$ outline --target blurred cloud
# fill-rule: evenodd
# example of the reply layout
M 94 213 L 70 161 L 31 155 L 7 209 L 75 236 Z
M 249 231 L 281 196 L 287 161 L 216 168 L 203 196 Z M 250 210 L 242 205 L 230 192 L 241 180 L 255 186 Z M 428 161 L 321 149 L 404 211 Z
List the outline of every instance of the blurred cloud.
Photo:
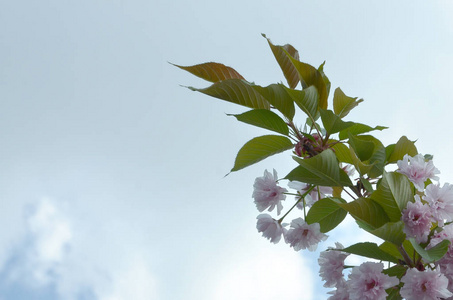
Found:
M 28 213 L 24 221 L 26 230 L 24 235 L 20 237 L 21 242 L 17 244 L 14 250 L 9 253 L 14 260 L 8 273 L 9 281 L 20 281 L 34 287 L 38 287 L 49 284 L 54 282 L 58 276 L 60 266 L 65 260 L 69 249 L 72 236 L 71 226 L 68 220 L 52 203 L 49 199 L 42 199 L 39 203 L 32 207 L 27 207 Z
M 77 225 L 77 214 L 71 214 L 69 205 L 63 201 L 58 201 L 44 198 L 34 205 L 23 207 L 27 212 L 24 220 L 26 228 L 25 235 L 21 236 L 22 241 L 10 253 L 7 275 L 8 285 L 20 284 L 24 289 L 37 290 L 51 286 L 58 299 L 82 299 L 81 295 L 88 293 L 97 299 L 104 300 L 133 299 L 141 300 L 158 299 L 156 280 L 147 260 L 139 254 L 140 249 L 136 249 L 124 255 L 118 256 L 105 255 L 99 252 L 98 242 L 102 242 L 94 229 L 92 235 L 83 231 L 85 226 Z M 96 226 L 94 222 L 90 222 L 89 226 Z M 114 249 L 117 254 L 122 249 Z
M 51 274 L 56 273 L 56 268 L 64 261 L 65 256 L 69 249 L 72 236 L 71 227 L 67 218 L 53 205 L 49 199 L 43 199 L 37 206 L 34 213 L 27 219 L 29 234 L 31 241 L 31 245 L 27 247 L 25 256 L 27 261 L 24 262 L 25 272 L 31 274 L 34 278 L 36 283 L 41 284 L 45 284 L 52 280 Z

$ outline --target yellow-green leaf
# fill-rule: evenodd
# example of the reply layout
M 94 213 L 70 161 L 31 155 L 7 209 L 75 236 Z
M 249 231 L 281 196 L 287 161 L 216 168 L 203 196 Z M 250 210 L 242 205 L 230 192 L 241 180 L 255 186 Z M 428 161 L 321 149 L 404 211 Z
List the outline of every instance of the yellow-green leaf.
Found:
M 376 130 L 380 130 L 381 131 L 388 128 L 388 127 L 381 126 L 371 127 L 367 125 L 359 123 L 354 123 L 354 125 L 345 129 L 341 131 L 340 130 L 339 136 L 340 140 L 342 140 L 348 138 L 349 134 L 353 135 L 357 135 L 368 132 Z
M 323 186 L 351 186 L 352 184 L 347 174 L 339 167 L 339 163 L 335 155 L 331 149 L 328 149 L 315 156 L 307 159 L 302 159 L 295 157 L 294 158 L 299 164 L 299 166 L 292 170 L 285 178 L 292 181 L 298 181 Z
M 200 92 L 207 95 L 227 101 L 241 105 L 251 108 L 260 109 L 270 109 L 270 105 L 268 101 L 259 93 L 247 82 L 243 80 L 239 79 L 227 79 L 229 80 L 220 81 L 215 83 L 209 87 L 204 89 L 197 89 L 189 86 L 189 89 Z
M 406 175 L 394 172 L 384 172 L 382 179 L 375 192 L 372 193 L 370 197 L 375 201 L 381 205 L 389 217 L 391 221 L 395 222 L 401 219 L 402 212 L 406 207 L 408 202 L 413 200 L 414 195 L 413 195 L 409 180 Z
M 271 111 L 263 109 L 256 109 L 237 115 L 233 115 L 239 121 L 259 127 L 274 131 L 280 133 L 284 135 L 289 135 L 289 129 L 287 125 L 278 115 Z
M 344 144 L 340 142 L 338 142 L 331 147 L 334 151 L 339 162 L 350 163 L 348 164 L 353 164 L 353 162 L 351 154 L 349 148 Z M 334 140 L 329 140 L 328 142 L 330 143 L 335 142 Z
M 402 136 L 395 145 L 389 157 L 387 162 L 389 163 L 393 163 L 403 159 L 404 155 L 407 154 L 410 156 L 416 156 L 418 152 L 414 142 L 410 141 L 406 136 Z
M 239 151 L 236 158 L 234 166 L 231 171 L 235 171 L 239 170 L 256 163 L 270 156 L 284 151 L 292 148 L 293 146 L 291 140 L 283 136 L 273 135 L 266 135 L 264 136 L 256 137 L 245 144 Z
M 344 122 L 341 118 L 336 115 L 330 110 L 320 109 L 320 115 L 325 129 L 329 134 L 333 134 L 345 129 L 354 125 L 354 122 Z
M 375 229 L 380 227 L 390 221 L 384 210 L 378 203 L 369 198 L 359 198 L 355 200 L 347 203 L 337 204 L 346 210 L 350 213 L 352 217 L 366 224 L 371 229 Z
M 325 83 L 327 92 L 327 96 L 329 96 L 331 85 L 331 83 L 327 76 L 325 75 L 324 70 L 325 61 L 319 66 L 318 70 L 321 74 Z
M 352 161 L 352 163 L 361 176 L 363 176 L 372 170 L 373 164 L 366 164 L 361 161 L 357 156 L 352 147 L 350 149 L 349 147 L 350 154 Z
M 357 97 L 353 98 L 354 97 L 349 97 L 344 94 L 342 90 L 338 87 L 335 91 L 334 93 L 333 104 L 335 114 L 336 114 L 341 118 L 345 117 L 350 111 L 360 103 L 364 101 L 361 99 L 357 100 Z
M 378 260 L 388 261 L 394 263 L 398 263 L 398 259 L 379 248 L 377 244 L 369 242 L 361 242 L 340 250 L 344 252 Z
M 442 241 L 433 247 L 427 250 L 422 247 L 416 242 L 415 238 L 409 238 L 408 240 L 410 241 L 414 248 L 423 258 L 426 263 L 432 263 L 439 260 L 445 255 L 448 250 L 449 246 L 451 242 L 450 241 L 446 239 Z
M 322 75 L 321 72 L 312 66 L 295 59 L 288 54 L 287 55 L 295 67 L 298 72 L 300 80 L 304 89 L 311 86 L 315 86 L 318 92 L 319 96 L 319 107 L 323 109 L 327 109 L 327 102 L 328 94 L 326 84 Z
M 402 245 L 406 237 L 405 233 L 403 232 L 404 224 L 401 220 L 396 222 L 388 222 L 386 223 L 382 226 L 370 232 L 371 233 L 376 236 L 379 237 L 384 240 L 392 243 L 398 246 Z
M 384 170 L 385 161 L 386 157 L 386 152 L 384 147 L 380 141 L 374 137 L 369 135 L 364 135 L 354 136 L 349 132 L 349 140 L 348 142 L 357 155 L 360 160 L 365 166 L 368 165 L 372 167 L 363 174 L 364 169 L 359 169 L 362 175 L 368 174 L 372 178 L 376 178 L 380 176 Z M 354 164 L 358 167 L 355 160 Z
M 285 89 L 288 94 L 299 107 L 303 111 L 313 120 L 316 120 L 317 111 L 318 111 L 319 98 L 318 93 L 316 87 L 312 86 L 301 91 L 287 88 Z
M 319 223 L 321 232 L 325 233 L 333 229 L 343 221 L 347 214 L 347 212 L 336 203 L 346 203 L 346 201 L 342 199 L 329 198 L 325 198 L 319 200 L 315 202 L 308 212 L 306 219 L 307 224 Z
M 295 114 L 294 102 L 292 98 L 286 91 L 287 88 L 281 84 L 272 84 L 266 87 L 254 85 L 253 88 L 261 94 L 265 99 L 285 116 L 290 120 L 292 120 Z

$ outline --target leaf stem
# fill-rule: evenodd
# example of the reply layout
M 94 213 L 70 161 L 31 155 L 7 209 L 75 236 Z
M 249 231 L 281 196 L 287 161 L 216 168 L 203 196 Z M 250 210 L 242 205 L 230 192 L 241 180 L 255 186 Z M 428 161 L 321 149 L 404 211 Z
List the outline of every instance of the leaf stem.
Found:
M 288 212 L 279 219 L 278 221 L 281 225 L 281 223 L 286 216 L 298 205 L 300 201 L 304 200 L 305 196 L 309 194 L 315 187 L 315 185 L 312 185 L 305 193 L 301 195 L 298 201 L 290 208 Z M 304 208 L 305 210 L 305 205 L 304 204 Z M 305 215 L 305 211 L 304 212 L 304 217 Z
M 346 189 L 342 189 L 354 200 L 356 200 L 356 198 L 349 193 Z
M 409 267 L 414 267 L 414 263 L 413 262 L 406 251 L 402 245 L 401 245 L 397 247 L 399 252 L 400 252 L 404 259 L 404 260 Z
M 300 133 L 299 130 L 298 130 L 293 122 L 294 121 L 288 120 L 288 123 L 287 123 L 289 127 L 293 130 L 296 136 L 300 141 L 301 139 L 302 141 L 303 137 Z

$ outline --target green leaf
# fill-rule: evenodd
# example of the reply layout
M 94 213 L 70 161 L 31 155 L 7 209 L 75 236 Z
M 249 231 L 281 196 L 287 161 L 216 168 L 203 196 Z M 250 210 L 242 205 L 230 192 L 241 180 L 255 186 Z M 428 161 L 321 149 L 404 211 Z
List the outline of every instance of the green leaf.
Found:
M 419 153 L 418 152 L 414 142 L 408 140 L 406 136 L 402 136 L 395 145 L 392 151 L 387 160 L 388 163 L 393 163 L 403 159 L 404 155 L 407 154 L 410 156 L 414 156 Z
M 342 140 L 348 138 L 349 134 L 354 135 L 352 136 L 357 135 L 365 133 L 376 130 L 380 130 L 381 131 L 388 128 L 388 127 L 381 126 L 371 127 L 367 125 L 359 123 L 353 123 L 355 124 L 339 132 L 339 136 L 340 140 Z
M 402 174 L 394 172 L 384 172 L 382 179 L 375 192 L 370 195 L 370 198 L 380 204 L 386 212 L 392 222 L 400 221 L 402 215 L 402 211 L 406 208 L 407 202 L 412 201 L 414 196 L 412 192 L 408 178 Z
M 379 248 L 389 254 L 398 259 L 403 260 L 404 260 L 403 256 L 401 254 L 398 249 L 398 246 L 390 242 L 386 241 L 384 241 L 380 246 L 379 244 Z
M 369 170 L 365 173 L 363 173 L 364 169 L 359 169 L 362 175 L 369 174 L 369 178 L 376 178 L 380 176 L 384 170 L 386 154 L 385 149 L 381 142 L 377 139 L 372 136 L 368 135 L 352 136 L 354 135 L 349 134 L 349 140 L 348 142 L 355 152 L 360 160 L 366 166 L 370 166 Z
M 348 143 L 352 148 L 355 152 L 360 160 L 361 161 L 366 161 L 370 159 L 375 149 L 375 143 L 367 137 L 370 137 L 368 136 L 354 136 L 350 134 Z
M 315 202 L 308 212 L 306 219 L 307 224 L 319 223 L 321 232 L 325 233 L 333 229 L 343 221 L 347 214 L 345 210 L 339 207 L 337 203 L 346 203 L 346 201 L 340 198 L 325 198 L 319 200 Z
M 405 275 L 406 271 L 407 271 L 407 267 L 399 265 L 396 265 L 384 270 L 383 269 L 383 273 L 389 276 L 394 277 L 400 278 Z
M 380 227 L 389 221 L 389 219 L 382 207 L 370 198 L 362 198 L 362 197 L 347 203 L 337 204 L 350 213 L 352 217 L 361 221 L 368 225 L 372 228 L 375 229 Z
M 416 253 L 416 251 L 413 246 L 411 242 L 407 239 L 403 242 L 403 247 L 408 255 L 410 256 L 408 257 L 415 257 Z
M 267 40 L 270 47 L 285 77 L 290 88 L 294 89 L 299 82 L 299 77 L 298 73 L 296 69 L 289 58 L 288 59 L 287 53 L 292 57 L 297 60 L 299 60 L 299 56 L 298 52 L 294 47 L 289 44 L 283 46 L 273 45 L 270 40 L 265 36 L 267 35 L 261 34 Z
M 307 159 L 302 159 L 295 157 L 294 158 L 299 164 L 299 166 L 292 170 L 285 178 L 291 181 L 298 181 L 321 186 L 351 186 L 352 184 L 348 176 L 339 166 L 339 164 L 335 155 L 331 149 L 328 149 L 315 156 Z
M 251 108 L 260 109 L 269 109 L 270 107 L 269 102 L 259 93 L 247 82 L 243 80 L 237 79 L 230 79 L 215 83 L 209 87 L 204 89 L 198 89 L 191 87 L 187 87 L 192 90 L 200 92 L 207 95 L 227 101 L 241 105 Z
M 316 117 L 318 109 L 318 92 L 314 86 L 308 88 L 301 91 L 287 88 L 285 89 L 288 94 L 292 99 L 300 108 L 303 111 L 313 120 L 316 120 Z
M 349 148 L 344 144 L 342 143 L 337 143 L 331 147 L 335 153 L 338 160 L 341 162 L 352 164 L 353 164 L 353 162 Z M 335 142 L 333 140 L 329 140 L 329 144 L 331 142 Z
M 231 171 L 236 171 L 256 163 L 270 156 L 284 151 L 292 148 L 293 146 L 292 142 L 287 138 L 282 136 L 272 135 L 266 135 L 264 136 L 256 137 L 245 144 L 238 152 L 234 166 Z
M 272 84 L 266 87 L 262 87 L 256 85 L 252 87 L 258 92 L 272 105 L 277 109 L 285 116 L 290 120 L 292 120 L 295 114 L 294 102 L 292 98 L 286 91 L 286 87 L 280 84 Z
M 297 71 L 302 85 L 304 89 L 311 86 L 315 86 L 319 94 L 319 107 L 323 109 L 327 109 L 327 102 L 328 94 L 326 84 L 320 71 L 308 64 L 301 62 L 297 60 L 292 57 L 287 53 L 288 58 L 290 59 Z
M 407 270 L 407 267 L 399 265 L 395 265 L 391 267 L 382 271 L 385 274 L 391 277 L 396 277 L 400 279 L 404 276 Z M 386 300 L 403 300 L 402 296 L 400 294 L 400 288 L 401 282 L 399 285 L 386 289 L 387 294 Z
M 397 222 L 389 222 L 378 228 L 369 232 L 374 235 L 379 237 L 386 241 L 387 241 L 399 246 L 403 243 L 406 237 L 405 233 L 403 232 L 404 224 L 401 220 Z
M 359 227 L 360 228 L 364 230 L 369 232 L 370 231 L 374 230 L 375 228 L 368 224 L 357 218 L 355 218 L 356 223 Z
M 432 263 L 441 259 L 445 254 L 448 250 L 449 244 L 450 246 L 450 241 L 448 240 L 444 240 L 435 246 L 431 248 L 428 250 L 424 249 L 416 242 L 415 238 L 408 238 L 414 248 L 422 257 L 425 263 Z
M 400 290 L 397 285 L 388 289 L 386 289 L 387 295 L 386 300 L 403 300 L 402 296 L 400 294 Z
M 329 96 L 331 85 L 331 83 L 327 76 L 325 75 L 324 70 L 325 60 L 318 68 L 318 70 L 321 74 L 323 79 L 326 86 L 327 94 L 327 96 Z
M 360 181 L 365 189 L 366 189 L 367 192 L 372 193 L 374 190 L 370 182 L 366 179 L 362 177 L 360 177 Z
M 387 163 L 389 159 L 393 152 L 396 145 L 397 144 L 391 144 L 385 147 L 386 155 L 386 161 Z
M 320 109 L 320 115 L 325 129 L 329 134 L 333 134 L 352 126 L 355 123 L 351 122 L 345 122 L 341 120 L 341 118 L 336 115 L 330 110 Z
M 366 162 L 373 165 L 371 169 L 368 173 L 369 177 L 372 178 L 376 178 L 380 176 L 381 176 L 384 171 L 385 161 L 386 156 L 385 149 L 381 142 L 378 140 L 376 140 L 376 147 L 374 152 L 372 156 L 369 161 Z
M 337 198 L 341 198 L 341 194 L 343 190 L 343 187 L 332 187 L 333 191 L 332 193 L 332 197 Z
M 241 114 L 235 115 L 231 115 L 236 117 L 239 121 L 259 127 L 274 131 L 280 133 L 284 135 L 289 135 L 289 130 L 287 125 L 278 115 L 271 111 L 263 109 L 256 109 Z
M 357 255 L 382 261 L 388 261 L 394 263 L 398 263 L 398 259 L 380 249 L 377 244 L 369 242 L 361 242 L 363 243 L 358 243 L 350 246 L 340 250 L 343 252 L 349 253 Z
M 334 93 L 333 104 L 335 114 L 339 116 L 341 118 L 345 117 L 350 111 L 360 103 L 363 102 L 363 99 L 359 99 L 358 101 L 356 96 L 355 98 L 346 96 L 340 88 L 337 88 Z
M 189 72 L 196 76 L 211 82 L 216 82 L 225 80 L 230 79 L 244 79 L 237 71 L 232 68 L 219 63 L 209 62 L 208 63 L 204 63 L 196 65 L 190 66 L 181 66 L 174 64 L 173 65 Z
M 361 161 L 357 156 L 352 147 L 348 149 L 350 151 L 350 155 L 352 162 L 354 166 L 361 176 L 363 176 L 372 170 L 373 164 L 366 164 Z

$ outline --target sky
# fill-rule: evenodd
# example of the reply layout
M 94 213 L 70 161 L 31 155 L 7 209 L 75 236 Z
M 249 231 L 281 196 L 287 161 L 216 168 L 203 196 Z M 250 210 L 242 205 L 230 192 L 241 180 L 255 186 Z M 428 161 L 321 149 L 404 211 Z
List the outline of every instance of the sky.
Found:
M 223 300 L 327 299 L 327 291 L 318 277 L 317 252 L 296 252 L 283 243 L 273 245 L 256 231 L 257 210 L 251 197 L 254 179 L 274 167 L 282 178 L 295 166 L 288 152 L 227 176 L 239 148 L 250 139 L 267 132 L 238 122 L 225 114 L 244 112 L 248 109 L 191 91 L 183 86 L 208 87 L 208 83 L 169 64 L 190 65 L 211 61 L 223 63 L 234 68 L 248 80 L 263 86 L 285 80 L 261 32 L 266 34 L 275 44 L 291 44 L 299 51 L 301 60 L 316 66 L 326 60 L 325 71 L 332 83 L 332 91 L 339 86 L 349 96 L 365 99 L 349 116 L 347 120 L 390 127 L 376 134 L 385 144 L 394 143 L 403 135 L 416 142 L 419 152 L 434 154 L 434 163 L 441 172 L 441 182 L 453 182 L 453 165 L 449 156 L 453 143 L 450 137 L 453 57 L 453 1 L 436 1 L 323 1 L 208 1 L 72 0 L 0 1 L 0 300 L 127 300 L 172 299 Z M 339 241 L 346 245 L 371 238 L 361 234 L 354 223 L 348 222 L 329 234 L 329 239 L 319 245 L 320 251 Z

